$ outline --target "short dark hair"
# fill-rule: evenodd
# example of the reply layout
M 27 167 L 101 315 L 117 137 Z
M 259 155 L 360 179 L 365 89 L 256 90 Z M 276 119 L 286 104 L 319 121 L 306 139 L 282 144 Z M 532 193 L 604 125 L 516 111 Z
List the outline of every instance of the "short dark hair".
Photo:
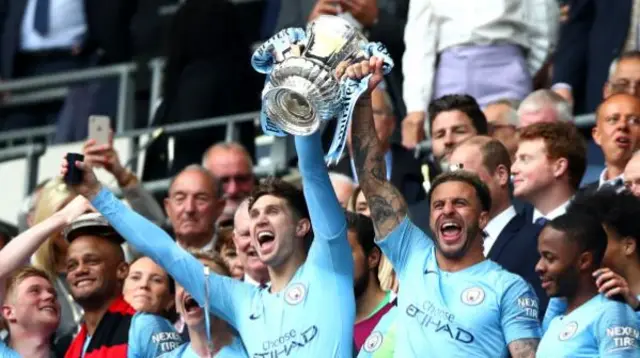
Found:
M 456 110 L 465 113 L 471 120 L 473 126 L 479 135 L 484 135 L 488 134 L 488 126 L 486 117 L 474 97 L 466 94 L 449 94 L 436 99 L 431 102 L 428 107 L 428 113 L 430 126 L 429 129 L 432 134 L 433 123 L 436 117 L 443 112 L 454 111 Z
M 271 195 L 283 199 L 287 202 L 294 214 L 299 219 L 305 218 L 309 219 L 310 217 L 307 205 L 302 191 L 292 184 L 276 177 L 269 177 L 258 184 L 258 185 L 252 192 L 249 198 L 249 210 L 251 210 L 256 201 L 261 197 L 267 195 Z
M 636 240 L 636 245 L 640 244 L 640 198 L 635 197 L 632 193 L 625 191 L 618 193 L 614 188 L 605 188 L 593 193 L 582 193 L 574 198 L 568 210 L 575 211 L 585 212 L 597 218 L 598 222 L 617 233 L 622 238 L 628 237 Z M 640 260 L 640 247 L 636 247 L 636 252 Z
M 375 243 L 375 234 L 373 222 L 370 218 L 364 215 L 348 211 L 346 211 L 345 214 L 347 222 L 348 230 L 353 231 L 357 234 L 357 239 L 364 252 L 368 256 L 377 246 Z
M 582 252 L 592 252 L 594 261 L 594 267 L 598 267 L 601 265 L 607 245 L 607 236 L 601 223 L 594 216 L 583 211 L 571 210 L 564 214 L 548 222 L 548 226 L 556 230 L 563 232 L 569 240 L 577 243 Z
M 449 182 L 462 182 L 471 186 L 475 189 L 476 195 L 481 204 L 483 211 L 490 211 L 492 203 L 491 202 L 491 198 L 489 190 L 487 186 L 476 174 L 463 170 L 452 171 L 443 173 L 437 176 L 431 184 L 431 188 L 428 194 L 428 198 L 429 206 L 431 206 L 432 198 L 432 194 L 439 185 Z
M 585 172 L 587 163 L 586 156 L 587 149 L 585 140 L 573 123 L 559 121 L 555 122 L 534 123 L 521 129 L 519 134 L 520 142 L 541 139 L 544 141 L 548 159 L 556 159 L 565 158 L 568 162 L 568 169 L 569 183 L 574 189 L 578 189 L 583 176 Z

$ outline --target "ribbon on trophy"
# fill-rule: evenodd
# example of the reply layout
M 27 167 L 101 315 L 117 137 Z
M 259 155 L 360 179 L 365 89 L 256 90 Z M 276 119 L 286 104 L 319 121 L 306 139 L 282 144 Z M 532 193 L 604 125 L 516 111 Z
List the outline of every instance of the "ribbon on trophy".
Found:
M 256 71 L 266 74 L 265 91 L 269 82 L 272 70 L 280 63 L 291 56 L 300 56 L 301 48 L 306 48 L 310 40 L 309 36 L 302 28 L 290 28 L 281 31 L 263 44 L 255 51 L 252 57 L 252 65 Z M 339 86 L 340 98 L 336 105 L 334 117 L 325 120 L 336 119 L 338 122 L 329 151 L 325 157 L 325 161 L 330 165 L 338 162 L 345 148 L 347 136 L 356 103 L 360 97 L 367 89 L 371 75 L 359 80 L 353 80 L 346 77 L 339 79 Z M 385 75 L 390 72 L 394 64 L 385 46 L 380 43 L 362 41 L 359 46 L 359 52 L 355 59 L 368 59 L 374 56 L 383 60 L 383 71 Z M 262 128 L 265 134 L 280 137 L 286 136 L 286 132 L 274 121 L 268 116 L 263 102 L 260 118 Z
M 348 133 L 356 104 L 361 95 L 366 91 L 372 74 L 370 74 L 360 80 L 354 80 L 344 76 L 341 82 L 341 86 L 342 110 L 339 116 L 338 121 L 331 145 L 325 159 L 328 165 L 334 165 L 338 163 L 344 150 Z M 386 76 L 392 69 L 394 64 L 385 46 L 380 43 L 372 43 L 363 44 L 363 49 L 365 59 L 376 57 L 383 60 L 382 70 Z
M 265 85 L 269 80 L 269 75 L 275 64 L 279 63 L 292 54 L 291 52 L 295 45 L 306 45 L 306 35 L 304 30 L 300 28 L 288 28 L 279 32 L 259 47 L 254 53 L 251 60 L 251 64 L 255 70 L 266 75 Z M 260 116 L 261 127 L 266 134 L 284 138 L 287 134 L 283 131 L 268 117 L 263 109 Z

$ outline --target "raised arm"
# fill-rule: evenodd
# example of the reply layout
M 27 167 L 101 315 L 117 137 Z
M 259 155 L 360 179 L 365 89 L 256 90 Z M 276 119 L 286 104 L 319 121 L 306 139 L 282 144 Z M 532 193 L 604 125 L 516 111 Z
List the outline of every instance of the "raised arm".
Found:
M 368 62 L 364 61 L 358 65 L 350 66 L 347 70 L 347 75 L 351 78 L 362 78 L 370 73 L 374 73 L 369 82 L 369 88 L 362 96 L 357 103 L 352 124 L 352 150 L 360 185 L 369 205 L 376 232 L 377 238 L 382 239 L 397 227 L 406 216 L 408 211 L 406 203 L 402 195 L 386 178 L 386 171 L 385 156 L 375 130 L 371 105 L 371 92 L 383 79 L 382 68 L 382 60 L 373 58 Z
M 200 305 L 204 306 L 207 301 L 213 313 L 236 327 L 236 307 L 243 305 L 242 300 L 248 297 L 255 288 L 236 280 L 213 273 L 209 275 L 210 290 L 208 299 L 205 298 L 204 267 L 197 259 L 179 247 L 166 232 L 122 203 L 109 190 L 102 188 L 90 167 L 80 162 L 76 162 L 76 166 L 83 171 L 83 183 L 74 187 L 76 191 L 91 199 L 93 205 L 109 222 L 119 234 L 123 237 L 138 251 L 151 258 L 162 267 L 179 283 L 187 290 Z M 65 162 L 62 170 L 64 175 L 67 169 Z
M 327 169 L 324 158 L 320 134 L 321 133 L 317 132 L 309 136 L 296 136 L 295 141 L 299 164 L 299 168 L 302 176 L 303 190 L 309 211 L 315 238 L 329 240 L 342 237 L 346 230 L 346 221 L 343 209 L 338 200 L 329 178 Z
M 0 281 L 4 282 L 8 275 L 21 266 L 28 262 L 29 258 L 45 240 L 55 233 L 60 231 L 77 217 L 82 214 L 90 210 L 90 204 L 84 197 L 78 196 L 62 209 L 43 221 L 37 224 L 10 241 L 0 252 Z M 0 284 L 0 288 L 5 286 Z

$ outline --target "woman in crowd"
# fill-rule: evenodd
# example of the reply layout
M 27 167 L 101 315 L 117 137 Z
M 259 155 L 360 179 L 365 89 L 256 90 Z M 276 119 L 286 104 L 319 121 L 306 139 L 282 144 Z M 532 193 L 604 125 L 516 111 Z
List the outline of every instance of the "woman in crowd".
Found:
M 140 257 L 130 264 L 128 275 L 124 282 L 123 291 L 124 298 L 136 311 L 156 314 L 168 318 L 171 322 L 175 316 L 174 293 L 174 284 L 173 279 L 169 276 L 165 270 L 148 257 Z
M 82 197 L 78 196 L 63 208 L 23 233 L 7 244 L 0 252 L 0 281 L 2 308 L 2 317 L 9 329 L 9 337 L 6 343 L 0 340 L 0 357 L 7 358 L 27 357 L 32 358 L 49 358 L 55 355 L 51 346 L 51 339 L 58 326 L 61 316 L 61 308 L 57 298 L 53 282 L 48 274 L 44 270 L 28 266 L 13 272 L 28 261 L 30 255 L 46 240 L 69 224 L 78 216 L 90 210 L 90 203 Z
M 210 334 L 212 342 L 212 349 L 209 348 L 204 311 L 185 289 L 176 282 L 175 296 L 176 308 L 181 317 L 181 321 L 186 326 L 191 342 L 186 343 L 174 350 L 162 356 L 162 358 L 177 357 L 201 357 L 234 358 L 248 357 L 244 347 L 239 337 L 226 322 L 212 315 L 210 321 Z M 223 259 L 217 253 L 207 253 L 194 250 L 190 252 L 208 268 L 218 274 L 230 277 L 231 271 Z
M 214 250 L 218 253 L 225 262 L 231 272 L 230 276 L 239 280 L 244 279 L 244 268 L 242 262 L 237 254 L 236 246 L 233 240 L 233 227 L 219 230 Z

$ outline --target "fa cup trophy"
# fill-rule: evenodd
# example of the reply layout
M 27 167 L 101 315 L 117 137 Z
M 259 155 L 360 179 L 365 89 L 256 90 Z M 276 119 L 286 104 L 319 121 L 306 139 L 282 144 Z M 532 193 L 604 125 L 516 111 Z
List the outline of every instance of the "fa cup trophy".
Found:
M 362 33 L 343 18 L 335 16 L 320 16 L 307 26 L 306 32 L 299 28 L 290 28 L 281 31 L 256 50 L 252 57 L 252 65 L 259 72 L 267 74 L 267 79 L 262 94 L 262 105 L 261 122 L 264 133 L 283 137 L 287 133 L 295 135 L 310 135 L 318 130 L 322 121 L 337 119 L 338 123 L 329 152 L 325 158 L 328 164 L 337 163 L 343 151 L 354 107 L 358 98 L 367 88 L 369 77 L 357 81 L 345 78 L 337 78 L 335 72 L 338 65 L 344 61 L 353 62 L 375 56 L 384 60 L 383 70 L 386 75 L 394 65 L 383 44 L 368 42 Z

